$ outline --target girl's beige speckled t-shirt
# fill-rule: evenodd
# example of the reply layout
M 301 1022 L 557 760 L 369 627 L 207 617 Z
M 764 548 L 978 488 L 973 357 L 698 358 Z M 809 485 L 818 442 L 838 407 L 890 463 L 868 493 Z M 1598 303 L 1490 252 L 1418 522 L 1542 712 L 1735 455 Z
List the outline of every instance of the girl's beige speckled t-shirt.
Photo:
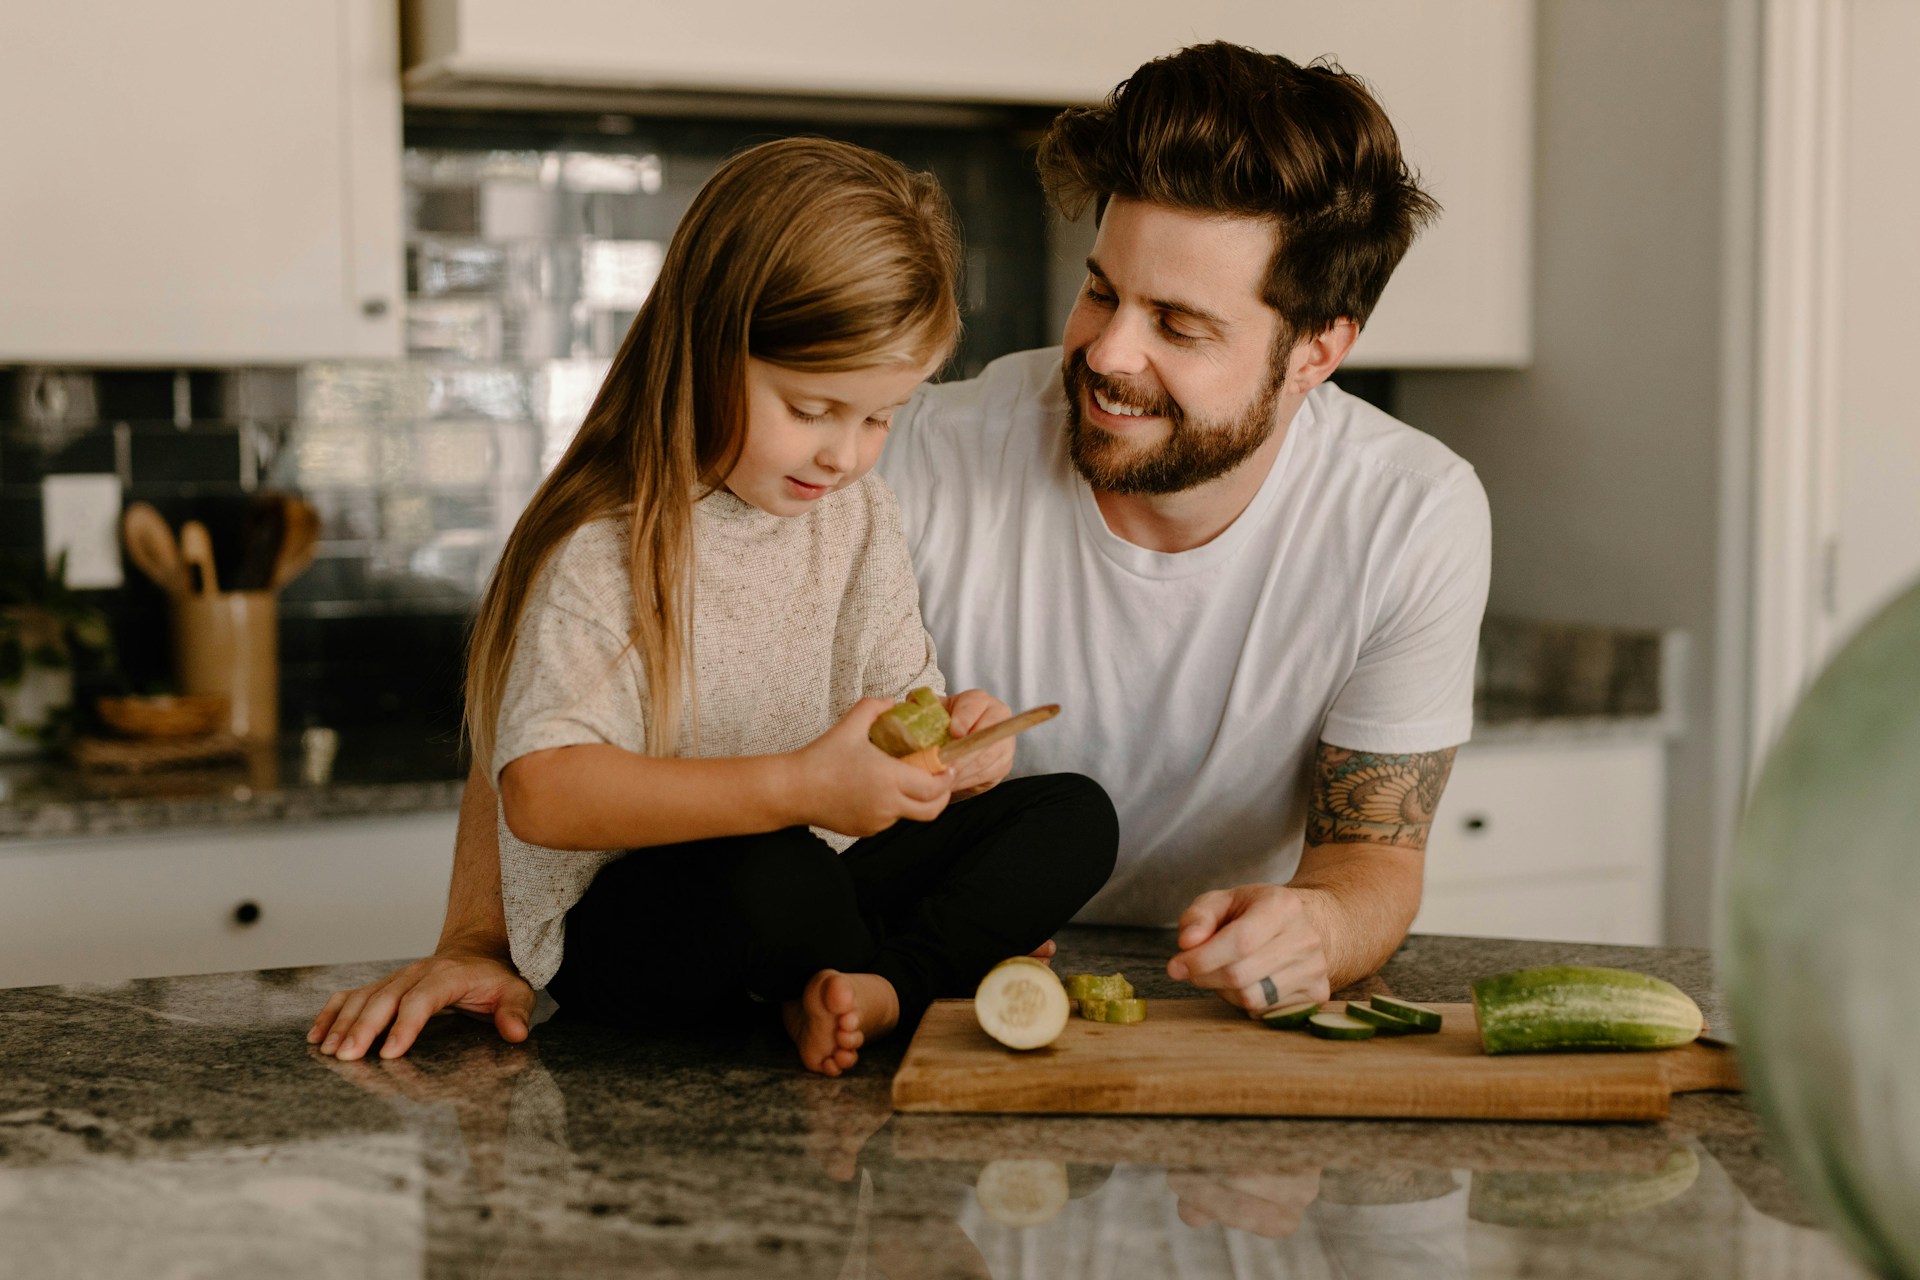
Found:
M 693 658 L 699 719 L 698 748 L 687 716 L 675 755 L 711 758 L 778 753 L 800 748 L 821 735 L 862 696 L 898 697 L 919 684 L 945 689 L 923 620 L 895 497 L 872 474 L 794 517 L 773 516 L 721 489 L 695 505 L 694 516 Z M 562 544 L 539 574 L 522 615 L 496 730 L 493 779 L 516 757 L 551 748 L 598 743 L 644 752 L 647 720 L 646 676 L 629 638 L 633 614 L 628 574 L 628 522 L 610 517 L 581 526 Z M 601 869 L 629 851 L 563 851 L 527 844 L 498 817 L 502 893 L 513 961 L 532 986 L 544 987 L 561 965 L 565 916 Z M 852 838 L 820 831 L 838 849 Z

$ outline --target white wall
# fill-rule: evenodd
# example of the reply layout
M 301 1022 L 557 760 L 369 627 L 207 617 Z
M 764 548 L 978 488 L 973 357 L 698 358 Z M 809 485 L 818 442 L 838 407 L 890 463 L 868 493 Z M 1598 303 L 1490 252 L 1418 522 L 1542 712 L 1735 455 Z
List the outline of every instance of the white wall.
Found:
M 1920 48 L 1920 4 L 1912 0 L 1854 0 L 1850 8 L 1844 171 L 1839 425 L 1835 489 L 1838 529 L 1833 635 L 1842 640 L 1920 572 L 1920 231 L 1920 168 L 1914 164 L 1920 120 L 1920 82 L 1913 65 Z
M 1712 656 L 1715 650 L 1721 499 L 1722 258 L 1729 13 L 1741 13 L 1741 0 L 1542 0 L 1539 12 L 1534 366 L 1518 373 L 1410 373 L 1399 381 L 1398 416 L 1440 437 L 1475 465 L 1487 486 L 1493 514 L 1494 562 L 1490 611 L 1518 616 L 1688 630 L 1694 641 L 1687 699 L 1689 734 L 1672 749 L 1669 785 L 1668 941 L 1703 946 L 1710 940 L 1713 848 Z

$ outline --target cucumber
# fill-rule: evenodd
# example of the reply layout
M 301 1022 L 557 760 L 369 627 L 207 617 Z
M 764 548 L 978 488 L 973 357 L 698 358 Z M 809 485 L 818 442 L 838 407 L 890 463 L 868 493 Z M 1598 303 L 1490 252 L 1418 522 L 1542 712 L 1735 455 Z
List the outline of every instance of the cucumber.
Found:
M 1676 1144 L 1658 1168 L 1648 1171 L 1474 1172 L 1467 1216 L 1476 1221 L 1523 1228 L 1577 1228 L 1642 1211 L 1673 1199 L 1689 1190 L 1698 1178 L 1701 1162 L 1692 1148 Z
M 1403 1001 L 1387 996 L 1376 995 L 1370 999 L 1370 1006 L 1374 1009 L 1411 1024 L 1416 1031 L 1428 1033 L 1438 1032 L 1441 1028 L 1443 1019 L 1439 1012 L 1424 1006 Z
M 1071 1000 L 1106 1000 L 1134 998 L 1134 989 L 1120 972 L 1105 976 L 1083 973 L 1067 975 L 1065 986 Z
M 975 1190 L 979 1205 L 986 1215 L 1002 1225 L 1019 1228 L 1040 1226 L 1052 1220 L 1068 1203 L 1070 1196 L 1069 1174 L 1065 1165 L 1053 1161 L 1032 1159 L 1002 1159 L 988 1162 L 977 1176 Z
M 1362 1040 L 1374 1037 L 1378 1028 L 1341 1013 L 1318 1013 L 1310 1016 L 1307 1021 L 1308 1030 L 1314 1035 L 1324 1038 L 1338 1040 Z
M 1346 1016 L 1374 1027 L 1382 1036 L 1396 1036 L 1414 1033 L 1417 1029 L 1414 1025 L 1374 1008 L 1350 1002 L 1346 1008 Z
M 869 734 L 870 740 L 891 756 L 904 757 L 926 748 L 943 745 L 950 740 L 948 713 L 930 687 L 920 687 L 911 691 L 905 700 L 884 712 L 873 722 Z
M 1039 1048 L 1052 1043 L 1065 1028 L 1069 1015 L 1069 1000 L 1059 979 L 1048 966 L 1025 955 L 1000 962 L 980 982 L 974 998 L 976 1017 L 983 1030 L 1006 1047 L 1020 1051 Z
M 1698 1005 L 1672 984 L 1647 975 L 1619 969 L 1573 966 L 1542 966 L 1479 979 L 1472 984 L 1472 996 L 1483 1048 L 1487 1054 L 1581 1050 L 1640 1050 L 1670 1048 L 1693 1041 L 1705 1027 Z
M 1146 1018 L 1146 1001 L 1133 998 L 1117 998 L 1105 1000 L 1083 1000 L 1079 1011 L 1082 1017 L 1091 1021 L 1118 1024 L 1130 1024 L 1142 1021 Z
M 1305 1026 L 1311 1016 L 1319 1011 L 1321 1007 L 1319 1002 L 1308 1002 L 1274 1009 L 1261 1014 L 1260 1019 L 1266 1027 L 1280 1030 L 1301 1028 Z

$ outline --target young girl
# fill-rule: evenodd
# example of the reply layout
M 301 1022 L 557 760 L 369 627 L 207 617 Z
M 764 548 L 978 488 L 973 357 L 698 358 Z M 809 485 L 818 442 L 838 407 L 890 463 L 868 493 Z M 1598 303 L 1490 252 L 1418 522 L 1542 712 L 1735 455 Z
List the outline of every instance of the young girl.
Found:
M 854 1064 L 859 1047 L 943 996 L 967 995 L 993 962 L 1037 948 L 1106 881 L 1118 841 L 1111 803 L 1095 783 L 1071 774 L 1003 782 L 1012 752 L 933 778 L 869 743 L 873 718 L 914 686 L 945 687 L 924 625 L 894 499 L 872 469 L 894 412 L 945 359 L 958 336 L 956 235 L 938 185 L 880 155 L 836 141 L 793 139 L 761 145 L 725 162 L 697 196 L 578 436 L 518 522 L 483 602 L 468 663 L 468 726 L 477 759 L 490 760 L 500 798 L 501 882 L 514 964 L 572 1014 L 653 1024 L 738 1015 L 756 1002 L 779 1004 L 806 1067 L 833 1076 Z M 1007 713 L 998 701 L 974 690 L 948 700 L 957 734 Z

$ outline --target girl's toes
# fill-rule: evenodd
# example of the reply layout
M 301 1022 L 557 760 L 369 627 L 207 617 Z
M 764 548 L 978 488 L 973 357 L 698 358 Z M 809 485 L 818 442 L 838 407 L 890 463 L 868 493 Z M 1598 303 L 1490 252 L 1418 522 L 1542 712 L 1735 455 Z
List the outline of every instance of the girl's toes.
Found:
M 848 1050 L 856 1050 L 864 1044 L 864 1034 L 857 1030 L 841 1030 L 836 1037 L 837 1044 L 840 1048 Z

